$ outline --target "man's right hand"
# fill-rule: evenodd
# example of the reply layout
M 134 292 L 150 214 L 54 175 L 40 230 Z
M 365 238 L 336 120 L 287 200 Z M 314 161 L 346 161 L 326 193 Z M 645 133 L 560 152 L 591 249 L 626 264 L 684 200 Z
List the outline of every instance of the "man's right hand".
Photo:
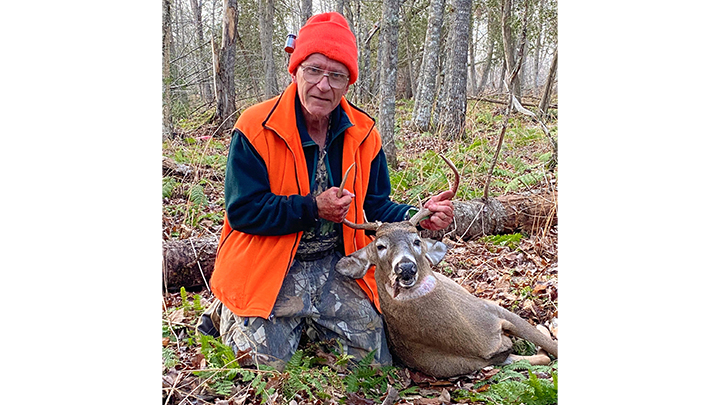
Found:
M 340 223 L 346 216 L 349 211 L 350 204 L 355 195 L 344 189 L 342 191 L 342 197 L 338 198 L 338 187 L 333 187 L 316 196 L 316 201 L 318 209 L 318 213 L 319 217 L 333 222 Z

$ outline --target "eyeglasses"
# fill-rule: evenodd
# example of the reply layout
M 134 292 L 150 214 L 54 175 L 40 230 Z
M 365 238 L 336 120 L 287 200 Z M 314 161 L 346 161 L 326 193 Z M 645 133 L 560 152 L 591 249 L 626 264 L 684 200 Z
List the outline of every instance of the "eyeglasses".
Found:
M 330 71 L 313 66 L 306 66 L 300 65 L 304 73 L 304 77 L 307 82 L 311 84 L 316 84 L 320 82 L 325 75 L 328 79 L 329 86 L 335 89 L 341 89 L 345 87 L 349 80 L 349 76 L 343 73 Z

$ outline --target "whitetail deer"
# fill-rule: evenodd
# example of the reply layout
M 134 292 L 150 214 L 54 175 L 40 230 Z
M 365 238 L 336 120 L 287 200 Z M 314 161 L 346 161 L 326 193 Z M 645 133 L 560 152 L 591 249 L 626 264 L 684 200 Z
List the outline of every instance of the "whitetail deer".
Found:
M 377 233 L 371 244 L 338 261 L 336 268 L 341 274 L 354 278 L 363 277 L 372 265 L 376 266 L 375 274 L 381 307 L 387 326 L 388 343 L 397 357 L 409 367 L 439 378 L 471 373 L 489 365 L 506 364 L 526 358 L 532 364 L 549 364 L 550 358 L 544 354 L 529 356 L 511 355 L 512 343 L 506 333 L 531 341 L 557 358 L 557 342 L 539 331 L 519 316 L 493 303 L 474 296 L 451 279 L 431 270 L 431 265 L 438 265 L 448 249 L 442 242 L 421 238 L 416 226 L 430 211 L 422 209 L 408 221 L 393 223 L 375 223 L 355 224 L 345 220 L 346 225 L 356 229 L 373 230 Z M 457 191 L 459 175 L 453 163 L 441 156 L 451 167 L 455 175 L 453 194 Z

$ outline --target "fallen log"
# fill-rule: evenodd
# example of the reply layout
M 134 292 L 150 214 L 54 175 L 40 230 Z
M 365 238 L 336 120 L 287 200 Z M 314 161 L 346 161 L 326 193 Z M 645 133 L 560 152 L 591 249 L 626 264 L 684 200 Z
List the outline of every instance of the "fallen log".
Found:
M 445 236 L 455 239 L 469 240 L 480 236 L 518 232 L 535 233 L 541 232 L 557 223 L 557 193 L 546 193 L 529 195 L 506 195 L 491 199 L 486 203 L 479 199 L 468 201 L 454 201 L 454 209 L 455 217 L 454 224 L 447 229 L 439 231 L 422 230 L 421 234 L 425 237 L 440 239 Z M 206 288 L 213 271 L 218 241 L 216 237 L 205 237 L 163 241 L 163 286 L 168 291 L 177 291 L 182 286 L 188 289 Z
M 474 238 L 489 235 L 506 234 L 521 231 L 527 233 L 536 233 L 557 224 L 557 193 L 522 195 L 506 195 L 495 198 L 491 197 L 486 203 L 481 198 L 469 201 L 454 201 L 454 223 L 447 229 L 436 231 L 422 230 L 421 235 L 426 238 L 439 239 L 445 236 L 457 239 L 470 240 Z
M 497 104 L 508 104 L 507 100 L 498 100 L 482 97 L 478 97 L 480 98 L 468 98 L 468 100 L 471 100 L 487 102 Z M 525 102 L 524 102 L 520 104 L 524 107 L 538 107 L 537 105 Z M 555 109 L 559 109 L 557 104 L 551 104 L 547 107 Z
M 180 164 L 169 158 L 163 156 L 162 162 L 163 176 L 173 175 L 183 177 L 193 173 L 192 167 L 186 164 Z
M 183 287 L 187 289 L 207 288 L 214 266 L 218 241 L 216 237 L 204 237 L 173 240 L 163 240 L 163 290 L 174 292 Z

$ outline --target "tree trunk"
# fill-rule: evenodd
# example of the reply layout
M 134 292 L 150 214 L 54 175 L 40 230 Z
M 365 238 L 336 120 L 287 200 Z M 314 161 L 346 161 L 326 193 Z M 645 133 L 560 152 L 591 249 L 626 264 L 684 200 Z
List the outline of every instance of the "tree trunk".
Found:
M 247 77 L 255 77 L 259 75 L 254 69 L 255 65 L 252 60 L 248 56 L 248 54 L 254 54 L 254 51 L 248 49 L 243 45 L 242 38 L 238 37 L 237 40 L 237 45 L 239 48 L 239 53 L 243 58 L 243 62 L 246 67 Z M 258 101 L 262 98 L 260 90 L 258 84 L 258 80 L 249 80 L 250 88 L 254 94 L 252 94 Z
M 548 75 L 545 85 L 542 98 L 539 105 L 539 109 L 541 114 L 546 115 L 555 81 L 557 71 L 558 57 L 558 51 L 556 50 Z
M 304 25 L 307 20 L 313 15 L 312 8 L 312 0 L 302 0 L 302 24 L 300 25 Z
M 335 11 L 339 13 L 344 15 L 345 1 L 346 0 L 336 0 L 335 5 Z
M 206 49 L 202 24 L 202 15 L 201 6 L 202 2 L 197 0 L 190 0 L 190 3 L 193 14 L 193 22 L 195 27 L 199 57 L 198 59 L 199 81 L 199 88 L 202 99 L 208 102 L 212 101 L 214 97 L 208 73 L 209 67 L 203 57 Z
M 488 45 L 487 58 L 484 69 L 481 79 L 478 93 L 482 93 L 488 81 L 489 73 L 492 68 L 492 60 L 494 49 L 494 42 L 488 34 Z
M 360 96 L 360 100 L 365 103 L 368 103 L 371 99 L 371 88 L 372 84 L 371 65 L 372 61 L 371 56 L 372 53 L 370 43 L 372 37 L 376 34 L 380 27 L 377 22 L 371 29 L 368 26 L 367 33 L 362 42 L 361 53 L 359 62 L 361 63 L 361 73 L 359 78 Z M 358 47 L 361 46 L 359 42 Z
M 274 25 L 274 0 L 259 0 L 259 17 L 260 38 L 261 48 L 264 65 L 265 78 L 264 89 L 264 99 L 268 99 L 280 93 L 277 78 L 272 41 Z
M 485 65 L 479 86 L 479 93 L 482 93 L 488 81 L 492 67 L 494 53 L 495 41 L 492 34 L 493 18 L 494 12 L 488 8 L 487 13 L 487 42 L 486 46 L 487 48 Z
M 418 131 L 429 131 L 432 113 L 432 108 L 435 95 L 436 81 L 438 74 L 438 63 L 440 51 L 441 33 L 444 15 L 445 0 L 431 0 L 430 7 L 430 14 L 426 33 L 423 56 L 421 64 L 421 71 L 417 87 L 412 119 L 413 124 Z
M 506 91 L 505 87 L 503 83 L 507 69 L 507 62 L 504 57 L 500 75 L 499 78 L 499 83 L 497 87 L 497 92 L 502 93 Z
M 411 98 L 415 96 L 415 91 L 414 74 L 415 70 L 413 66 L 414 53 L 412 49 L 412 45 L 410 40 L 411 36 L 411 17 L 403 8 L 404 20 L 404 24 L 406 48 L 406 54 L 408 63 L 407 68 L 407 79 L 409 87 L 409 96 L 405 98 Z M 411 3 L 410 9 L 412 13 L 413 8 Z
M 536 41 L 535 48 L 534 74 L 533 85 L 533 94 L 537 94 L 540 86 L 539 81 L 539 74 L 541 54 L 541 40 L 543 29 L 542 15 L 543 9 L 543 5 L 544 1 L 540 0 L 538 3 L 538 24 Z
M 162 139 L 166 140 L 172 136 L 173 130 L 173 125 L 171 111 L 171 100 L 170 85 L 172 81 L 170 66 L 171 53 L 172 47 L 171 16 L 171 0 L 163 0 L 163 18 L 162 37 L 163 41 L 162 46 L 163 85 L 162 87 L 163 99 L 163 114 Z
M 235 102 L 234 74 L 237 36 L 237 20 L 238 15 L 237 6 L 237 0 L 224 0 L 224 16 L 222 26 L 222 38 L 220 47 L 215 58 L 217 94 L 217 115 L 220 121 L 220 131 L 232 128 L 234 124 L 233 116 L 236 109 Z
M 474 23 L 475 19 L 473 13 L 470 13 L 469 46 L 468 58 L 469 80 L 469 94 L 473 97 L 477 95 L 477 74 L 475 66 L 475 52 Z
M 445 81 L 443 89 L 443 97 L 440 105 L 437 123 L 440 135 L 446 139 L 460 139 L 464 133 L 467 99 L 467 68 L 469 33 L 470 29 L 470 15 L 472 0 L 454 0 L 452 5 L 453 11 L 449 31 L 451 36 L 447 41 L 448 53 Z
M 518 75 L 519 91 L 522 95 L 523 89 L 527 89 L 527 81 L 528 73 L 527 75 L 528 65 L 525 61 L 523 56 L 523 61 L 519 61 L 520 57 L 516 58 L 516 63 L 520 63 L 521 67 L 519 70 Z M 522 54 L 527 56 L 528 47 L 527 42 L 523 42 L 520 44 L 523 48 Z
M 422 236 L 437 239 L 447 236 L 456 239 L 468 240 L 487 235 L 512 233 L 520 231 L 528 233 L 542 233 L 549 227 L 557 224 L 556 208 L 557 192 L 533 195 L 508 195 L 491 198 L 489 203 L 485 204 L 478 199 L 466 202 L 462 201 L 454 201 L 455 222 L 446 229 L 439 231 L 421 231 Z M 217 237 L 206 237 L 163 241 L 163 284 L 169 291 L 176 291 L 182 286 L 188 288 L 205 286 L 205 279 L 209 283 L 216 257 Z
M 394 140 L 395 114 L 395 104 L 397 80 L 397 52 L 399 21 L 399 0 L 383 0 L 383 7 L 381 35 L 382 56 L 381 63 L 381 79 L 379 120 L 379 129 L 382 139 L 383 148 L 387 159 L 388 165 L 393 168 L 397 168 L 396 149 Z
M 516 65 L 515 54 L 515 45 L 512 36 L 512 30 L 510 26 L 512 13 L 512 0 L 504 0 L 502 10 L 502 15 L 501 22 L 505 61 L 506 72 L 512 72 Z M 520 102 L 521 100 L 520 79 L 516 76 L 508 86 L 510 87 L 511 91 Z M 505 80 L 505 75 L 501 76 L 501 80 Z M 503 92 L 506 90 L 504 85 L 502 85 Z

